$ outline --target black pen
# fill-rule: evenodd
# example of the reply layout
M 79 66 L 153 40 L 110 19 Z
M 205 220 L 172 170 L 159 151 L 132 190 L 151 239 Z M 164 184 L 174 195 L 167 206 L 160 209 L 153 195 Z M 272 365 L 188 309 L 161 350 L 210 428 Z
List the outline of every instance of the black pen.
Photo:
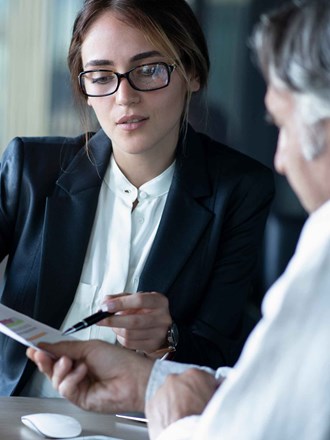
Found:
M 96 323 L 114 314 L 106 311 L 99 310 L 99 311 L 85 318 L 81 321 L 77 323 L 63 332 L 62 335 L 69 335 L 77 332 L 83 329 L 87 328 Z

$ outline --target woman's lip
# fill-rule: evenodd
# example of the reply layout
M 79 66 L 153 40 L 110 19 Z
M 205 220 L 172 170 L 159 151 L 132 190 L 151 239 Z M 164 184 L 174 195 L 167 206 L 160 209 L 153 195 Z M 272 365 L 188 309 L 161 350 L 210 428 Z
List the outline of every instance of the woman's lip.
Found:
M 148 120 L 148 118 L 132 118 L 119 123 L 117 123 L 117 126 L 121 128 L 123 130 L 128 132 L 129 131 L 133 131 L 140 128 L 145 125 L 145 124 Z
M 121 118 L 117 121 L 117 125 L 122 125 L 129 124 L 127 125 L 139 123 L 144 121 L 148 119 L 148 118 L 141 116 L 135 115 L 131 115 L 133 116 L 125 116 Z

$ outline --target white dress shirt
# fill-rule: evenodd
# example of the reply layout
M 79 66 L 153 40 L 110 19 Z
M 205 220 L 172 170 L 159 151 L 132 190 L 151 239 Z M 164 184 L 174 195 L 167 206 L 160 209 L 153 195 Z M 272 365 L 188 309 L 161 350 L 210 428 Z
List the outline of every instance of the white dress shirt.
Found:
M 95 218 L 80 280 L 73 302 L 61 326 L 61 330 L 65 330 L 89 315 L 98 311 L 105 295 L 136 292 L 140 276 L 148 256 L 161 219 L 174 172 L 175 161 L 161 174 L 143 185 L 138 189 L 131 184 L 120 170 L 112 156 L 101 186 Z M 45 377 L 37 371 L 21 394 L 26 396 L 53 397 L 59 396 Z M 112 343 L 116 342 L 116 334 L 108 327 L 94 325 L 76 333 L 75 337 L 82 340 L 99 339 Z M 136 207 L 132 211 L 134 200 L 138 200 Z
M 174 163 L 161 174 L 143 185 L 138 189 L 131 184 L 120 170 L 112 156 L 111 160 L 100 191 L 95 219 L 80 280 L 74 301 L 61 327 L 63 329 L 70 327 L 84 317 L 96 312 L 100 307 L 105 295 L 136 292 L 141 274 L 159 225 L 174 172 Z M 114 343 L 116 339 L 115 335 L 111 328 L 94 325 L 77 333 L 77 337 L 81 339 L 101 339 Z M 136 208 L 132 211 L 134 200 L 139 200 Z
M 267 293 L 263 303 L 263 317 L 250 336 L 236 365 L 210 401 L 202 415 L 187 417 L 175 422 L 162 432 L 157 440 L 214 440 L 330 440 L 330 200 L 309 217 L 303 229 L 296 251 L 285 272 Z M 146 399 L 150 398 L 168 373 L 175 372 L 178 367 L 175 363 L 158 361 L 155 365 L 149 382 Z M 178 371 L 183 371 L 182 365 Z

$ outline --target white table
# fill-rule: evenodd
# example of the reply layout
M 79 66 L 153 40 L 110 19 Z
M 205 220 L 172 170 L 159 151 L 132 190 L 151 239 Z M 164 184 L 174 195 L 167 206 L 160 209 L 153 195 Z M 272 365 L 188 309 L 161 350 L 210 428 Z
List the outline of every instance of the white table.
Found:
M 89 412 L 80 409 L 64 399 L 44 398 L 14 397 L 0 397 L 0 440 L 39 440 L 43 438 L 22 424 L 21 419 L 22 415 L 41 412 L 49 412 L 65 414 L 72 416 L 80 422 L 82 427 L 82 432 L 79 436 L 84 436 L 101 435 L 117 437 L 124 440 L 145 440 L 149 439 L 146 424 L 127 420 L 119 418 L 114 415 L 108 415 Z

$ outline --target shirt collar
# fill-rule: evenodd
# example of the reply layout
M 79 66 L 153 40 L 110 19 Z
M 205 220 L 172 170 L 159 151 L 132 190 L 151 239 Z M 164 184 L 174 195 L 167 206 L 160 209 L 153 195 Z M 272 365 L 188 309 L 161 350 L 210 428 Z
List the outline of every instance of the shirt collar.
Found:
M 137 198 L 139 199 L 156 198 L 168 193 L 173 177 L 175 166 L 175 161 L 164 171 L 159 175 L 144 184 L 138 189 L 127 179 L 118 166 L 112 154 L 109 166 L 104 177 L 104 181 L 113 193 L 127 200 L 128 199 L 133 201 Z

